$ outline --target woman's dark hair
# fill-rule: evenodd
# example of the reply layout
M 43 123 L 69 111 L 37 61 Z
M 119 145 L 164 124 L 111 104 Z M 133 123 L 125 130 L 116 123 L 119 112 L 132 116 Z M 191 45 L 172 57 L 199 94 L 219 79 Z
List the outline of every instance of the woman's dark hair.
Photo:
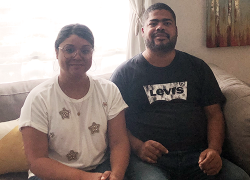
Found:
M 91 31 L 87 26 L 80 24 L 71 24 L 63 27 L 60 31 L 55 42 L 55 48 L 58 49 L 59 45 L 66 39 L 71 35 L 76 35 L 86 40 L 91 44 L 92 48 L 94 48 L 94 37 Z
M 174 20 L 176 24 L 176 16 L 173 10 L 167 5 L 163 3 L 156 3 L 152 5 L 144 12 L 142 21 L 143 23 L 144 24 L 147 19 L 148 19 L 149 15 L 150 12 L 156 10 L 164 10 L 169 11 L 172 15 L 174 19 Z

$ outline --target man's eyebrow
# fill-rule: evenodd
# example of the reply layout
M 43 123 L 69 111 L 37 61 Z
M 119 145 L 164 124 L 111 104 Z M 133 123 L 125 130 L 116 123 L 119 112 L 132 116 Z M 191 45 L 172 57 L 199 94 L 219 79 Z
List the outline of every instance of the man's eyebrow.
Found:
M 158 22 L 163 21 L 163 22 L 167 21 L 171 21 L 174 22 L 172 21 L 174 20 L 165 18 L 161 20 L 157 19 L 152 19 L 149 21 L 154 22 Z

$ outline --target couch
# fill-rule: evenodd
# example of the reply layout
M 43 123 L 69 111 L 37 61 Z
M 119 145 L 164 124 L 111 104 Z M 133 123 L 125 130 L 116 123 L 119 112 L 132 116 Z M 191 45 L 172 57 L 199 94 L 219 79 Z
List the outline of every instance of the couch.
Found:
M 34 80 L 19 82 L 0 84 L 0 180 L 10 180 L 14 179 L 21 180 L 27 179 L 28 164 L 25 157 L 21 136 L 21 134 L 16 127 L 18 123 L 18 118 L 20 115 L 20 110 L 28 93 L 37 85 L 46 79 L 41 79 L 39 80 Z M 223 155 L 242 168 L 250 175 L 250 87 L 214 64 L 209 64 L 214 73 L 222 91 L 227 99 L 227 100 L 223 108 L 226 122 L 226 137 L 223 150 Z M 102 76 L 107 79 L 109 78 L 110 74 Z

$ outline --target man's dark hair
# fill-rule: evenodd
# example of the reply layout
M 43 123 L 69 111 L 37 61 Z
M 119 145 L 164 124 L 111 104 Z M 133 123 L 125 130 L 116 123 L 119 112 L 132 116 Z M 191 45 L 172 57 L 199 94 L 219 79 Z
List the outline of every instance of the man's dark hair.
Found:
M 167 5 L 163 3 L 156 3 L 152 5 L 144 12 L 142 20 L 143 26 L 145 22 L 148 18 L 149 16 L 149 14 L 150 12 L 156 10 L 164 10 L 169 11 L 172 15 L 174 19 L 174 20 L 176 24 L 176 16 L 173 10 Z

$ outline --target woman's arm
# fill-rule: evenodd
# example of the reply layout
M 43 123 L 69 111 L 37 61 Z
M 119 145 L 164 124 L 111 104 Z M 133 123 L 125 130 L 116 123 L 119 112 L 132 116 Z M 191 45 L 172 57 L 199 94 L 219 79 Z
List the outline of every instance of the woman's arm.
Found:
M 43 179 L 51 179 L 55 180 L 56 179 L 61 180 L 59 179 L 68 180 L 85 180 L 83 179 L 90 180 L 88 179 L 100 180 L 102 175 L 101 173 L 90 173 L 86 172 L 73 168 L 67 166 L 52 159 L 48 158 L 48 139 L 47 134 L 44 133 L 39 131 L 34 128 L 30 127 L 23 127 L 21 130 L 23 138 L 25 152 L 29 163 L 30 169 L 35 175 Z
M 111 155 L 110 154 L 111 171 L 110 180 L 123 180 L 125 172 L 129 162 L 130 151 L 130 147 L 128 138 L 127 133 L 125 121 L 125 114 L 123 109 L 115 118 L 114 118 L 108 121 L 108 131 L 109 143 Z

